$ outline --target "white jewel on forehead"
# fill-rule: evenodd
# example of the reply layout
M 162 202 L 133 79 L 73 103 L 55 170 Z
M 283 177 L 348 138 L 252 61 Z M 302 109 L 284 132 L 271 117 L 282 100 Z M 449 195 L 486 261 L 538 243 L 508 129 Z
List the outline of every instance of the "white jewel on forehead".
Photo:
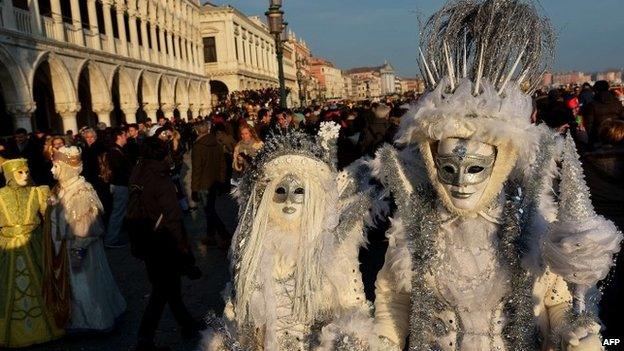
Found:
M 465 144 L 465 142 L 460 142 L 452 151 L 453 154 L 457 156 L 461 159 L 463 160 L 466 157 L 467 153 L 467 148 Z

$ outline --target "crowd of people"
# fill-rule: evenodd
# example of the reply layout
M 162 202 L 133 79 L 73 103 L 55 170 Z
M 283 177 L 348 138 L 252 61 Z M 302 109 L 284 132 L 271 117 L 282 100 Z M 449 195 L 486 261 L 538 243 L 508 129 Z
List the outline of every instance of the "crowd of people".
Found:
M 393 142 L 403 115 L 418 98 L 389 98 L 377 101 L 318 104 L 294 110 L 280 107 L 278 89 L 265 90 L 234 92 L 214 108 L 209 116 L 188 121 L 160 117 L 153 123 L 149 120 L 112 128 L 102 125 L 63 135 L 49 135 L 40 131 L 29 134 L 25 129 L 17 129 L 12 138 L 0 144 L 0 156 L 6 161 L 3 165 L 5 187 L 0 191 L 2 236 L 0 240 L 0 262 L 14 262 L 2 265 L 3 291 L 0 304 L 14 309 L 3 309 L 0 319 L 0 347 L 20 347 L 59 338 L 65 331 L 108 331 L 125 308 L 125 303 L 114 283 L 101 245 L 111 250 L 131 245 L 133 254 L 143 260 L 153 289 L 139 328 L 137 350 L 161 350 L 154 345 L 154 335 L 164 308 L 168 303 L 184 335 L 194 335 L 206 326 L 191 317 L 182 300 L 180 282 L 181 276 L 200 277 L 182 220 L 184 213 L 201 208 L 208 224 L 204 244 L 227 250 L 232 236 L 217 213 L 216 200 L 238 183 L 268 138 L 295 130 L 315 136 L 323 122 L 335 122 L 340 128 L 337 144 L 338 170 L 365 156 L 373 157 L 382 145 Z M 593 87 L 588 84 L 569 90 L 557 89 L 535 95 L 534 123 L 543 123 L 563 133 L 570 129 L 583 155 L 585 170 L 596 210 L 624 228 L 624 190 L 621 186 L 624 170 L 624 109 L 621 96 L 605 82 L 596 82 Z M 86 299 L 96 300 L 102 308 L 99 315 L 84 311 Z M 621 289 L 622 273 L 618 272 L 610 289 Z M 382 230 L 378 237 L 368 236 L 373 245 L 385 241 Z M 75 209 L 76 203 L 89 203 L 84 213 Z M 30 281 L 25 291 L 19 281 L 25 275 Z M 35 316 L 19 304 L 43 311 Z M 35 323 L 34 333 L 24 328 L 24 322 Z M 24 234 L 33 239 L 24 247 L 20 241 Z M 605 316 L 604 323 L 614 323 L 615 316 Z M 66 272 L 64 291 L 59 272 Z M 48 227 L 57 228 L 44 235 L 39 234 Z M 46 293 L 42 286 L 59 287 Z M 82 193 L 82 202 L 70 198 Z M 93 293 L 78 292 L 89 286 Z M 32 299 L 27 304 L 23 299 L 24 293 Z M 183 181 L 190 171 L 190 184 Z M 185 162 L 185 155 L 190 153 L 190 162 Z M 55 284 L 44 285 L 50 278 Z M 161 257 L 173 258 L 164 262 Z

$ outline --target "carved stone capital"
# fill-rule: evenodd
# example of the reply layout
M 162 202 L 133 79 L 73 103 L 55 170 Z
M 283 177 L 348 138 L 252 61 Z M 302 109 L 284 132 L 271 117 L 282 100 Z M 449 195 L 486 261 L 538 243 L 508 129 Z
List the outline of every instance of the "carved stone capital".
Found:
M 97 103 L 93 103 L 92 108 L 93 112 L 97 114 L 109 113 L 114 109 L 114 105 L 112 103 L 108 102 L 101 102 Z
M 36 110 L 36 102 L 32 101 L 33 102 L 17 103 L 7 104 L 6 109 L 8 113 L 18 118 L 29 118 Z
M 75 116 L 75 115 L 81 108 L 81 104 L 78 102 L 70 102 L 66 103 L 56 103 L 55 106 L 57 113 L 59 113 L 63 118 L 67 118 Z

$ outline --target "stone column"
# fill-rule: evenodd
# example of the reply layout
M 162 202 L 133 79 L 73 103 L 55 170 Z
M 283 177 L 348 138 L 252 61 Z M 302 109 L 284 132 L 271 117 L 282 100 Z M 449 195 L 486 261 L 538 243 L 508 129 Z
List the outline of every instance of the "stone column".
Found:
M 42 22 L 40 14 L 38 0 L 29 0 L 28 5 L 30 10 L 31 20 L 31 26 L 33 33 L 33 34 L 40 35 L 42 34 Z
M 192 70 L 193 64 L 193 57 L 191 40 L 188 38 L 186 38 L 186 46 L 188 54 L 187 61 L 187 68 L 190 70 Z
M 104 18 L 104 22 L 106 35 L 107 39 L 107 48 L 106 48 L 109 53 L 116 53 L 115 46 L 115 39 L 113 33 L 113 28 L 111 14 L 110 12 L 111 8 L 112 0 L 102 0 L 102 6 Z
M 130 55 L 135 58 L 140 58 L 140 52 L 138 35 L 136 23 L 137 18 L 135 10 L 129 8 L 128 11 L 129 17 L 130 37 L 131 47 L 131 51 Z
M 26 129 L 29 133 L 33 131 L 32 124 L 32 115 L 36 109 L 36 104 L 33 100 L 32 102 L 19 103 L 13 104 L 7 104 L 6 108 L 8 113 L 13 116 L 13 121 L 15 129 L 22 128 Z
M 90 30 L 92 34 L 92 45 L 95 50 L 101 50 L 101 46 L 100 35 L 98 26 L 96 6 L 96 0 L 88 0 L 88 11 Z
M 182 54 L 180 48 L 180 39 L 179 35 L 174 34 L 173 39 L 175 52 L 176 54 L 176 67 L 180 68 L 182 67 L 181 65 L 183 61 L 182 58 Z
M 140 18 L 140 28 L 143 46 L 142 48 L 143 54 L 143 60 L 148 61 L 150 60 L 150 54 L 149 49 L 150 43 L 148 43 L 149 38 L 148 37 L 146 17 L 144 16 Z
M 117 1 L 116 9 L 117 23 L 119 38 L 121 45 L 121 52 L 117 54 L 128 56 L 128 45 L 125 24 L 125 16 L 124 16 L 126 8 L 122 0 Z
M 83 46 L 85 45 L 84 36 L 80 13 L 80 9 L 78 0 L 71 0 L 70 3 L 71 9 L 72 23 L 73 27 L 75 44 Z
M 182 104 L 177 107 L 177 108 L 180 114 L 181 119 L 185 121 L 189 120 L 188 119 L 188 115 L 189 107 L 188 105 L 182 105 Z
M 128 124 L 135 123 L 137 122 L 136 118 L 136 114 L 138 107 L 139 106 L 133 105 L 129 105 L 127 106 L 122 106 L 122 108 L 121 108 L 124 113 L 125 117 L 125 122 Z
M 64 36 L 64 27 L 62 19 L 62 13 L 60 4 L 60 0 L 50 0 L 51 10 L 52 14 L 52 18 L 54 22 L 54 29 L 55 33 L 54 38 L 60 41 L 65 41 Z
M 80 109 L 81 105 L 77 102 L 71 102 L 69 103 L 57 103 L 55 107 L 57 112 L 62 117 L 63 130 L 66 132 L 70 130 L 77 134 L 78 130 L 78 127 L 76 115 Z
M 158 39 L 156 33 L 156 25 L 157 23 L 155 15 L 154 17 L 150 17 L 150 26 L 152 53 L 152 62 L 157 63 L 159 62 L 159 58 L 160 58 L 158 50 Z
M 160 47 L 161 51 L 160 52 L 161 64 L 166 64 L 167 62 L 166 46 L 165 41 L 165 30 L 164 22 L 163 20 L 159 20 L 159 38 Z
M 148 118 L 150 118 L 152 122 L 156 123 L 157 121 L 157 116 L 158 106 L 155 104 L 150 103 L 146 103 L 143 108 Z
M 98 118 L 98 122 L 102 122 L 106 124 L 107 128 L 111 126 L 111 117 L 110 115 L 114 107 L 111 103 L 99 103 L 101 104 L 94 103 L 93 106 L 93 112 L 97 114 Z
M 196 72 L 201 72 L 201 67 L 202 61 L 200 58 L 200 54 L 202 51 L 203 45 L 199 44 L 195 44 L 195 57 L 196 65 L 195 63 Z
M 168 61 L 171 66 L 175 66 L 174 48 L 173 41 L 173 35 L 170 29 L 169 29 L 167 33 L 167 34 L 166 38 L 169 51 L 168 57 Z
M 190 110 L 191 108 L 192 117 L 194 118 L 198 118 L 200 115 L 200 108 L 199 104 L 195 104 L 195 103 L 191 106 Z
M 169 103 L 161 103 L 161 110 L 162 110 L 165 117 L 170 120 L 172 119 L 174 115 L 173 113 L 174 109 L 175 109 L 173 105 Z

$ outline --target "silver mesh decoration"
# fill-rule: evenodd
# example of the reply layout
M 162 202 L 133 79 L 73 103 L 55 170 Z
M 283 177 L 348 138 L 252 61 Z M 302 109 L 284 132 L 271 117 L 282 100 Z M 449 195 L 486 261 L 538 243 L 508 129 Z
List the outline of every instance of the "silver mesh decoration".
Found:
M 550 66 L 554 57 L 555 35 L 549 20 L 540 16 L 534 2 L 530 0 L 458 0 L 450 2 L 430 17 L 421 31 L 419 66 L 428 88 L 432 90 L 446 78 L 449 90 L 454 91 L 462 79 L 468 79 L 475 83 L 474 95 L 479 95 L 484 82 L 489 82 L 502 94 L 510 83 L 514 82 L 528 92 L 532 92 L 540 83 L 542 75 Z

